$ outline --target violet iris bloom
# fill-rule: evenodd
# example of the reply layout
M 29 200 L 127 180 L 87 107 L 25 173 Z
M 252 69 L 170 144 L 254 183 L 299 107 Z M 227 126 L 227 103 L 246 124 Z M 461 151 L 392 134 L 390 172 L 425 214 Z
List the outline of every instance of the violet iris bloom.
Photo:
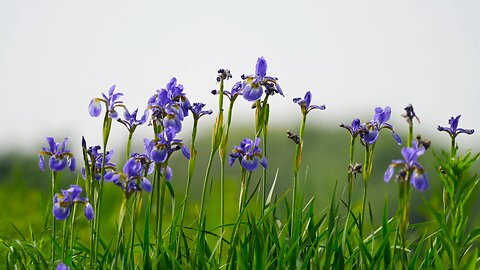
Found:
M 201 103 L 192 103 L 194 104 L 190 106 L 190 109 L 193 115 L 194 119 L 198 119 L 197 120 L 204 115 L 209 115 L 213 113 L 213 111 L 211 110 L 203 110 L 203 107 L 207 104 Z
M 148 115 L 148 110 L 145 110 L 144 113 L 141 118 L 137 120 L 137 116 L 138 110 L 137 108 L 131 115 L 128 110 L 128 109 L 125 108 L 124 117 L 124 119 L 118 119 L 119 122 L 125 125 L 129 132 L 133 132 L 136 128 L 138 126 L 143 124 L 147 121 Z
M 175 139 L 176 134 L 176 130 L 172 127 L 168 127 L 159 134 L 157 140 L 146 141 L 146 148 L 147 154 L 154 162 L 158 163 L 162 163 L 166 162 L 172 153 L 176 151 L 181 149 L 184 156 L 188 159 L 190 158 L 190 154 L 188 148 L 182 144 L 182 140 L 178 139 Z
M 311 105 L 311 101 L 312 95 L 310 91 L 307 91 L 304 97 L 304 99 L 299 98 L 295 98 L 294 97 L 293 102 L 298 104 L 301 108 L 303 116 L 304 115 L 308 114 L 311 110 L 316 109 L 323 110 L 327 109 L 325 105 Z
M 240 81 L 236 83 L 235 83 L 231 90 L 231 91 L 224 90 L 223 92 L 225 96 L 227 96 L 231 102 L 234 102 L 238 96 L 238 95 L 242 95 L 242 82 Z M 221 92 L 217 90 L 213 90 L 210 92 L 214 95 L 216 95 L 220 93 Z
M 69 189 L 65 190 L 61 190 L 61 193 L 56 193 L 53 199 L 54 206 L 52 211 L 54 216 L 57 220 L 62 220 L 66 219 L 70 215 L 70 211 L 71 207 L 75 204 L 84 204 L 84 214 L 88 221 L 93 220 L 94 214 L 93 209 L 87 198 L 82 198 L 79 196 L 82 192 L 82 188 L 77 185 L 71 185 Z
M 152 185 L 148 179 L 143 175 L 146 175 L 145 168 L 147 167 L 143 163 L 144 159 L 138 157 L 134 154 L 125 164 L 123 168 L 123 172 L 110 172 L 105 175 L 105 181 L 112 182 L 116 185 L 120 187 L 124 191 L 127 198 L 134 192 L 144 190 L 148 192 L 152 192 Z
M 402 167 L 398 175 L 398 179 L 401 181 L 409 181 L 412 186 L 418 190 L 424 191 L 428 188 L 428 184 L 427 177 L 422 165 L 418 161 L 418 157 L 425 153 L 425 149 L 423 146 L 419 146 L 417 141 L 412 141 L 412 147 L 406 147 L 402 148 L 401 153 L 404 159 L 405 160 L 392 160 L 392 163 L 388 167 L 384 175 L 384 181 L 388 183 L 394 173 L 395 167 Z M 409 171 L 410 173 L 410 179 L 405 179 Z
M 255 75 L 247 75 L 249 76 L 242 75 L 242 89 L 243 97 L 248 101 L 255 101 L 261 98 L 263 94 L 265 86 L 266 95 L 272 95 L 278 93 L 283 96 L 284 96 L 283 92 L 280 86 L 277 82 L 277 78 L 269 76 L 266 76 L 267 70 L 267 61 L 262 57 L 258 59 L 256 65 Z
M 259 158 L 261 165 L 265 168 L 267 168 L 267 161 L 265 157 L 263 157 L 262 150 L 258 147 L 260 142 L 260 138 L 256 138 L 255 142 L 248 138 L 244 138 L 239 146 L 235 146 L 230 154 L 229 161 L 229 165 L 232 166 L 237 159 L 238 159 L 242 167 L 247 170 L 251 172 L 257 168 L 259 163 Z
M 93 179 L 100 181 L 102 176 L 101 171 L 103 163 L 103 154 L 98 151 L 102 148 L 98 145 L 96 146 L 91 146 L 87 149 L 87 153 L 89 158 L 88 163 L 89 161 L 89 169 L 93 171 Z M 114 153 L 114 149 L 106 152 L 105 159 L 105 174 L 109 171 L 116 171 L 116 165 L 110 161 Z M 85 167 L 82 167 L 81 173 L 83 178 L 86 179 Z
M 103 92 L 102 94 L 102 98 L 98 98 L 92 99 L 89 105 L 89 112 L 92 117 L 98 117 L 100 114 L 102 109 L 101 102 L 105 103 L 108 114 L 108 118 L 109 117 L 113 119 L 117 119 L 118 117 L 118 113 L 116 110 L 117 107 L 124 107 L 123 102 L 118 99 L 124 94 L 120 93 L 114 93 L 115 87 L 117 86 L 113 85 L 109 90 L 108 94 L 108 98 Z
M 375 112 L 374 119 L 364 125 L 364 131 L 359 134 L 361 138 L 363 143 L 367 145 L 373 144 L 378 138 L 379 131 L 384 128 L 392 130 L 392 135 L 399 146 L 402 142 L 398 134 L 395 133 L 392 125 L 386 122 L 390 119 L 391 113 L 391 108 L 388 106 L 383 109 L 379 107 L 375 108 Z
M 348 130 L 354 140 L 362 131 L 363 129 L 363 127 L 360 123 L 360 119 L 354 119 L 351 124 L 351 127 L 350 125 L 342 124 L 339 126 Z
M 56 270 L 70 270 L 70 267 L 66 266 L 63 262 L 60 262 L 57 266 Z
M 444 127 L 438 126 L 438 131 L 444 131 L 448 133 L 453 140 L 458 134 L 464 133 L 468 135 L 470 135 L 474 133 L 474 129 L 470 129 L 458 128 L 458 123 L 461 116 L 461 115 L 456 116 L 458 117 L 451 117 L 448 122 L 450 126 L 451 127 Z
M 54 138 L 50 137 L 46 138 L 50 148 L 42 147 L 42 151 L 39 154 L 39 166 L 42 171 L 46 170 L 45 169 L 45 161 L 43 155 L 47 155 L 50 156 L 49 161 L 49 166 L 52 171 L 61 171 L 65 169 L 67 165 L 71 171 L 75 171 L 76 164 L 75 159 L 72 153 L 68 150 L 66 148 L 68 141 L 66 137 L 62 144 L 55 142 Z
M 179 84 L 177 86 L 177 80 L 174 76 L 164 89 L 158 90 L 156 94 L 151 97 L 148 102 L 149 109 L 152 109 L 152 118 L 159 120 L 163 124 L 164 128 L 171 127 L 175 128 L 177 133 L 181 131 L 182 126 L 182 122 L 187 115 L 188 117 L 188 110 L 190 106 L 190 103 L 183 91 L 184 89 L 183 85 Z

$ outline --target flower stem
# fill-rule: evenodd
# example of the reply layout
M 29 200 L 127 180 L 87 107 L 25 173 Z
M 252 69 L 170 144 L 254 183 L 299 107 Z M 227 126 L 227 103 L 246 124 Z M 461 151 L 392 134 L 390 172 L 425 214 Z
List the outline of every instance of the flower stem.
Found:
M 162 174 L 160 180 L 159 192 L 160 192 L 157 202 L 157 214 L 158 212 L 157 221 L 157 259 L 161 258 L 160 257 L 160 254 L 163 243 L 163 235 L 162 231 L 163 223 L 163 216 L 164 204 L 165 194 L 166 184 L 167 164 L 167 160 L 164 164 L 163 162 L 163 167 Z M 160 269 L 161 266 L 159 262 L 157 265 L 157 269 Z
M 55 261 L 55 252 L 56 232 L 56 228 L 55 217 L 52 217 L 52 244 L 51 249 L 52 259 L 52 263 L 56 262 Z M 57 176 L 57 172 L 52 170 L 51 179 L 51 197 L 53 201 L 53 199 L 55 195 L 55 185 Z

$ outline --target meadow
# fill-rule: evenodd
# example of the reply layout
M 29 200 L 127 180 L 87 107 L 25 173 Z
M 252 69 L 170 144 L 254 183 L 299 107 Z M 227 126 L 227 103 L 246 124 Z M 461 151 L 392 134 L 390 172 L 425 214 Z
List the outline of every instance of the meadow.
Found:
M 435 136 L 446 136 L 451 140 L 449 145 L 436 145 L 436 138 L 427 138 L 415 132 L 422 110 L 406 103 L 404 112 L 392 112 L 390 106 L 371 108 L 371 118 L 338 124 L 336 129 L 324 129 L 308 120 L 309 116 L 331 108 L 318 102 L 322 94 L 307 91 L 304 96 L 285 101 L 298 105 L 298 124 L 287 131 L 270 127 L 270 100 L 284 95 L 279 79 L 267 73 L 267 61 L 262 57 L 257 60 L 253 74 L 234 78 L 228 69 L 218 69 L 216 89 L 209 94 L 218 95 L 218 104 L 206 104 L 188 100 L 188 89 L 174 78 L 146 99 L 146 109 L 134 110 L 124 103 L 115 85 L 86 104 L 93 121 L 101 124 L 102 142 L 93 143 L 80 135 L 72 140 L 82 144 L 82 153 L 71 153 L 68 139 L 48 137 L 36 156 L 6 155 L 0 159 L 1 187 L 0 262 L 7 269 L 474 269 L 480 268 L 479 242 L 480 220 L 474 211 L 478 201 L 478 154 L 461 147 L 461 136 L 479 136 L 474 130 L 461 127 L 461 117 L 456 115 L 448 119 L 439 119 Z M 252 103 L 251 126 L 233 126 L 237 102 Z M 127 139 L 124 146 L 111 149 L 110 143 L 112 125 L 124 126 Z M 214 117 L 215 121 L 208 134 L 196 133 L 205 117 Z M 186 118 L 193 118 L 192 133 L 187 137 L 179 137 Z M 136 128 L 151 129 L 151 138 L 135 137 Z M 404 117 L 404 126 L 391 126 L 390 117 Z

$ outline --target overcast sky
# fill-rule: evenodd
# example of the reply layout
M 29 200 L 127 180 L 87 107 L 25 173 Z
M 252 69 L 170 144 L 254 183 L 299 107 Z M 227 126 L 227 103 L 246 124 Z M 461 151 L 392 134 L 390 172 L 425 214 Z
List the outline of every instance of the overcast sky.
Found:
M 423 133 L 434 132 L 438 124 L 446 125 L 449 117 L 462 113 L 460 127 L 480 129 L 480 16 L 480 1 L 287 1 L 183 1 L 26 1 L 0 1 L 0 128 L 0 152 L 16 149 L 40 149 L 46 136 L 69 137 L 78 147 L 81 135 L 85 135 L 91 144 L 100 144 L 101 119 L 91 119 L 87 109 L 90 99 L 99 96 L 113 84 L 125 95 L 124 100 L 128 107 L 144 109 L 148 98 L 175 76 L 184 86 L 191 101 L 203 101 L 211 108 L 216 108 L 216 98 L 209 94 L 217 85 L 215 81 L 217 68 L 229 68 L 234 77 L 226 86 L 231 87 L 241 74 L 253 74 L 257 57 L 264 56 L 268 62 L 268 74 L 278 77 L 286 96 L 271 97 L 272 121 L 283 128 L 295 129 L 300 110 L 290 100 L 310 90 L 313 94 L 313 103 L 327 105 L 327 111 L 313 113 L 309 125 L 333 128 L 356 117 L 371 116 L 375 106 L 392 106 L 392 122 L 401 129 L 407 129 L 400 117 L 403 107 L 409 103 L 413 104 L 422 121 L 416 131 Z M 251 121 L 253 116 L 248 103 L 238 102 L 237 121 Z M 123 140 L 126 135 L 122 127 L 116 127 L 113 141 Z M 461 138 L 461 142 L 474 147 L 479 135 Z M 146 128 L 140 131 L 139 137 L 150 135 Z M 447 134 L 434 134 L 445 138 Z

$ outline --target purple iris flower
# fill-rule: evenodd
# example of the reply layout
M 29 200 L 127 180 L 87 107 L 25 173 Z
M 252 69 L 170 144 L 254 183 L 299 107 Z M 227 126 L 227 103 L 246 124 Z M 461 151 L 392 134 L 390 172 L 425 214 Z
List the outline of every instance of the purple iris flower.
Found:
M 241 141 L 240 146 L 235 146 L 230 154 L 229 161 L 230 166 L 233 166 L 234 162 L 238 159 L 242 167 L 247 170 L 251 172 L 257 168 L 259 163 L 266 169 L 268 165 L 265 157 L 263 157 L 262 150 L 258 147 L 260 142 L 260 138 L 258 138 L 254 141 L 248 138 L 245 138 Z
M 198 119 L 197 120 L 204 115 L 210 115 L 214 112 L 211 110 L 203 110 L 203 107 L 207 104 L 201 103 L 193 103 L 190 107 L 190 109 L 193 115 L 194 119 Z
M 60 193 L 56 193 L 53 199 L 54 206 L 52 211 L 54 216 L 57 220 L 62 220 L 66 219 L 70 215 L 70 211 L 71 207 L 75 204 L 84 204 L 84 214 L 87 220 L 91 221 L 94 216 L 94 212 L 92 207 L 87 198 L 82 198 L 79 196 L 82 192 L 82 188 L 77 185 L 71 185 L 69 189 L 63 190 L 62 189 Z
M 67 165 L 71 171 L 75 171 L 76 164 L 75 159 L 72 153 L 68 150 L 66 148 L 68 141 L 66 137 L 62 144 L 55 142 L 54 138 L 50 137 L 45 138 L 50 146 L 47 148 L 42 146 L 42 151 L 40 151 L 39 156 L 39 166 L 42 171 L 46 170 L 45 169 L 45 161 L 43 155 L 47 155 L 50 156 L 49 161 L 49 166 L 52 171 L 61 171 L 65 169 Z
M 269 76 L 266 76 L 267 70 L 267 62 L 263 57 L 259 57 L 257 61 L 256 66 L 255 75 L 242 75 L 242 93 L 244 98 L 248 101 L 255 101 L 259 99 L 263 94 L 265 88 L 267 95 L 272 95 L 278 93 L 283 96 L 284 96 L 283 92 L 280 86 L 277 82 L 277 78 Z
M 451 117 L 448 122 L 450 126 L 451 127 L 444 127 L 438 126 L 438 131 L 444 131 L 448 133 L 453 140 L 458 134 L 464 133 L 468 135 L 470 135 L 474 133 L 474 129 L 470 129 L 458 128 L 458 123 L 461 116 L 461 115 L 456 116 L 458 117 Z
M 125 108 L 124 117 L 124 119 L 118 119 L 119 122 L 125 125 L 129 132 L 133 132 L 137 126 L 144 124 L 147 120 L 148 116 L 148 110 L 145 110 L 144 113 L 140 119 L 137 119 L 138 108 L 133 113 L 129 113 L 128 109 Z
M 101 148 L 98 144 L 97 146 L 91 146 L 87 149 L 87 153 L 89 158 L 88 163 L 89 161 L 89 167 L 92 171 L 93 168 L 93 179 L 100 181 L 102 177 L 101 172 L 102 167 L 103 163 L 103 153 L 99 152 Z M 114 149 L 106 152 L 105 159 L 105 174 L 109 171 L 116 171 L 116 165 L 110 161 L 114 153 Z M 81 173 L 83 178 L 86 179 L 85 167 L 82 167 Z
M 300 105 L 302 112 L 304 115 L 308 114 L 311 110 L 316 109 L 323 110 L 327 109 L 325 105 L 311 105 L 311 101 L 312 95 L 310 91 L 307 91 L 304 97 L 304 99 L 299 98 L 295 98 L 294 97 L 293 102 L 298 104 L 299 105 Z
M 225 90 L 223 91 L 224 95 L 228 97 L 231 102 L 235 101 L 238 96 L 241 95 L 242 95 L 242 82 L 240 81 L 236 83 L 235 83 L 231 90 L 232 91 Z M 214 95 L 216 95 L 220 93 L 220 92 L 221 91 L 213 90 L 210 92 Z
M 134 154 L 125 164 L 123 168 L 123 172 L 110 172 L 105 175 L 105 181 L 111 182 L 120 187 L 124 191 L 127 198 L 134 192 L 144 190 L 148 192 L 152 192 L 152 185 L 148 179 L 144 176 L 147 174 L 146 170 L 146 166 L 144 163 L 145 159 L 141 156 L 137 156 Z
M 56 270 L 70 270 L 70 267 L 66 266 L 63 262 L 60 262 L 57 266 Z
M 392 130 L 392 135 L 399 146 L 402 142 L 398 134 L 395 133 L 392 125 L 386 122 L 390 119 L 391 113 L 391 109 L 388 105 L 384 109 L 377 107 L 375 108 L 375 112 L 373 120 L 363 125 L 363 132 L 359 133 L 363 143 L 367 145 L 373 144 L 378 138 L 379 131 L 384 128 Z
M 360 123 L 360 119 L 354 119 L 351 124 L 352 125 L 341 124 L 340 127 L 342 127 L 348 130 L 352 137 L 355 138 L 363 131 L 363 127 Z
M 394 173 L 394 169 L 399 166 L 403 167 L 400 171 L 397 178 L 401 181 L 406 181 L 405 177 L 406 177 L 408 172 L 410 172 L 410 178 L 408 180 L 417 190 L 424 191 L 428 188 L 427 174 L 424 171 L 423 167 L 418 161 L 418 157 L 425 153 L 425 149 L 423 146 L 419 146 L 417 141 L 412 141 L 412 147 L 406 147 L 402 148 L 401 153 L 404 159 L 402 160 L 392 160 L 392 163 L 388 167 L 384 175 L 384 181 L 388 183 Z
M 162 163 L 166 162 L 173 152 L 181 149 L 184 156 L 188 159 L 190 158 L 190 154 L 188 148 L 182 144 L 182 140 L 178 139 L 174 139 L 177 133 L 173 127 L 168 127 L 158 134 L 158 139 L 149 141 L 146 139 L 145 144 L 147 154 L 154 162 L 158 163 Z
M 190 103 L 183 91 L 184 89 L 183 85 L 179 84 L 177 86 L 177 80 L 174 76 L 166 86 L 167 87 L 157 91 L 157 93 L 150 98 L 148 102 L 149 109 L 152 109 L 152 118 L 160 120 L 164 127 L 174 127 L 177 132 L 180 132 L 182 126 L 181 123 L 186 116 L 188 116 L 188 110 L 190 106 Z
M 96 98 L 92 99 L 89 105 L 89 112 L 92 117 L 98 117 L 100 114 L 102 109 L 101 102 L 105 103 L 109 117 L 113 119 L 118 119 L 118 113 L 116 110 L 117 107 L 124 107 L 123 102 L 118 99 L 124 94 L 120 93 L 113 93 L 117 85 L 113 85 L 109 90 L 108 97 L 102 92 L 102 98 Z

